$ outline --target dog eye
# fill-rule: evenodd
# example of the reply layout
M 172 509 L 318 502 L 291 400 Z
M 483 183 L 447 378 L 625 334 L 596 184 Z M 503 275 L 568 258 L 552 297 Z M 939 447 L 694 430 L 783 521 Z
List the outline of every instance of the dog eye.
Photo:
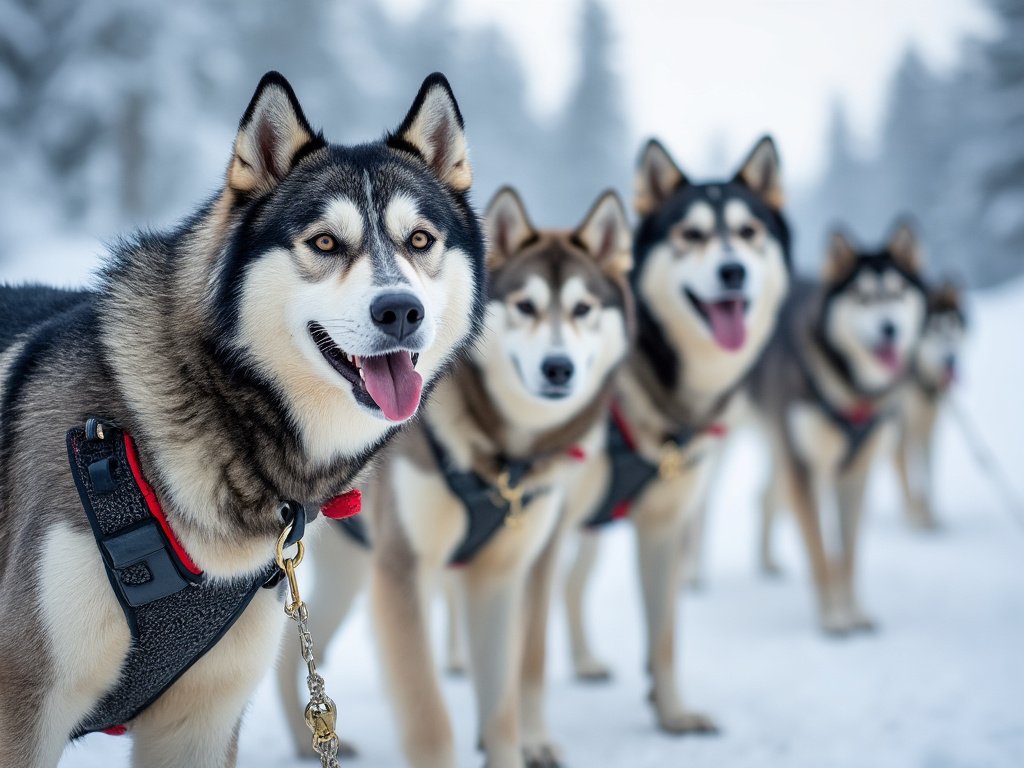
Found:
M 408 243 L 411 248 L 418 251 L 422 251 L 427 249 L 435 242 L 435 238 L 427 232 L 423 230 L 415 230 L 409 238 Z
M 705 240 L 705 235 L 703 231 L 694 227 L 685 227 L 681 233 L 684 240 L 690 243 L 699 244 Z
M 320 233 L 306 242 L 316 250 L 325 253 L 335 253 L 340 250 L 340 244 L 333 236 L 327 233 Z
M 517 310 L 524 315 L 531 317 L 537 314 L 536 308 L 532 301 L 528 300 L 522 300 L 514 304 Z
M 585 302 L 579 302 L 574 307 L 572 311 L 573 318 L 574 317 L 582 318 L 589 314 L 592 308 L 591 305 Z
M 737 233 L 742 240 L 752 240 L 757 234 L 757 229 L 753 226 L 749 224 L 744 224 L 739 229 Z

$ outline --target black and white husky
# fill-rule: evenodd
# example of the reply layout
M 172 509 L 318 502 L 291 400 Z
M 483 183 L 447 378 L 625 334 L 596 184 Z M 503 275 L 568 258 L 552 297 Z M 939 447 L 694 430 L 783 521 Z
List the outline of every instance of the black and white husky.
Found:
M 579 552 L 568 582 L 567 599 L 574 665 L 579 678 L 604 678 L 609 671 L 595 658 L 583 627 L 583 592 L 597 550 L 595 530 L 629 510 L 636 529 L 647 632 L 647 656 L 653 687 L 651 697 L 661 729 L 672 733 L 703 732 L 715 729 L 710 718 L 685 706 L 677 688 L 675 651 L 676 589 L 687 551 L 680 544 L 699 519 L 724 428 L 738 415 L 744 380 L 771 337 L 789 282 L 789 231 L 782 214 L 783 194 L 778 157 L 771 138 L 759 140 L 734 177 L 710 183 L 691 183 L 658 141 L 648 143 L 637 169 L 635 207 L 640 218 L 634 241 L 635 265 L 631 280 L 637 302 L 638 334 L 636 348 L 619 376 L 604 461 L 591 463 L 586 478 L 568 494 L 567 519 L 585 525 Z
M 855 588 L 857 542 L 868 470 L 899 410 L 902 390 L 920 339 L 926 314 L 926 295 L 921 276 L 921 251 L 913 230 L 903 222 L 895 227 L 887 243 L 879 250 L 860 249 L 842 232 L 832 234 L 821 281 L 796 283 L 775 338 L 754 373 L 751 392 L 771 439 L 775 466 L 763 502 L 762 568 L 776 571 L 771 549 L 771 525 L 778 508 L 792 508 L 807 548 L 817 597 L 820 624 L 826 632 L 839 633 L 870 629 L 874 623 L 862 610 Z
M 473 337 L 483 318 L 483 234 L 466 198 L 471 179 L 461 114 L 443 75 L 428 77 L 402 125 L 383 140 L 354 147 L 330 144 L 310 127 L 289 84 L 275 72 L 264 77 L 241 121 L 222 190 L 172 233 L 138 235 L 113 249 L 94 291 L 64 292 L 41 288 L 3 288 L 0 436 L 0 766 L 55 767 L 70 736 L 91 729 L 96 706 L 117 685 L 134 638 L 103 563 L 118 560 L 110 548 L 102 558 L 70 470 L 64 433 L 96 415 L 132 437 L 139 471 L 152 488 L 172 538 L 193 569 L 190 584 L 224 585 L 259 574 L 273 562 L 283 500 L 297 500 L 311 509 L 354 487 L 374 453 L 416 412 L 422 395 Z M 218 643 L 125 725 L 134 738 L 134 766 L 233 766 L 239 723 L 247 699 L 276 654 L 284 612 L 277 590 L 261 590 Z M 156 581 L 156 573 L 143 568 L 132 583 Z M 114 463 L 106 468 L 115 479 L 127 468 Z M 185 625 L 204 619 L 185 613 L 176 618 Z

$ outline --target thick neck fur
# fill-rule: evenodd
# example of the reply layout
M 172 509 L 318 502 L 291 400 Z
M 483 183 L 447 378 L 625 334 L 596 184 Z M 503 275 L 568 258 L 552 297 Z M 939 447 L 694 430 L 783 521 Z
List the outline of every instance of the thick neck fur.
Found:
M 281 501 L 290 499 L 317 505 L 352 487 L 358 474 L 382 442 L 369 446 L 364 455 L 343 457 L 326 462 L 313 460 L 276 386 L 228 348 L 217 329 L 213 307 L 221 260 L 238 216 L 225 194 L 173 237 L 146 236 L 122 246 L 103 277 L 97 309 L 103 347 L 126 406 L 125 413 L 101 414 L 120 422 L 136 439 L 145 473 L 160 497 L 174 530 L 197 564 L 214 577 L 257 571 L 273 557 L 273 542 L 282 527 L 278 512 Z
M 457 465 L 475 470 L 486 476 L 493 473 L 496 462 L 502 458 L 533 459 L 555 458 L 578 444 L 606 413 L 611 394 L 611 384 L 607 381 L 582 408 L 567 410 L 561 418 L 554 418 L 547 422 L 521 418 L 524 404 L 508 390 L 516 387 L 489 387 L 480 369 L 469 360 L 463 360 L 437 387 L 426 410 L 425 418 L 436 437 L 445 447 Z

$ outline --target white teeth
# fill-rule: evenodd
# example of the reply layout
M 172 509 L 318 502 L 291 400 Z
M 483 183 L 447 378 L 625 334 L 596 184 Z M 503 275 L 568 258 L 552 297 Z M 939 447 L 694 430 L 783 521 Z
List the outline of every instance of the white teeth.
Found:
M 351 363 L 352 361 L 352 355 L 346 352 L 344 355 L 347 361 Z
M 351 359 L 351 361 L 355 366 L 361 370 L 360 363 L 360 359 L 358 355 L 354 355 Z
M 358 372 L 361 379 L 365 381 L 365 375 L 363 370 L 360 366 L 360 368 L 358 368 Z

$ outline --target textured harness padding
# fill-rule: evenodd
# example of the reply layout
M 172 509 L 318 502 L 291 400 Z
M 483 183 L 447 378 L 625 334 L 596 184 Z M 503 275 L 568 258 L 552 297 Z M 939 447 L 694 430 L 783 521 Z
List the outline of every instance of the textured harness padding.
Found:
M 659 466 L 647 460 L 638 453 L 617 406 L 613 406 L 609 420 L 607 451 L 610 460 L 611 478 L 609 489 L 599 507 L 584 523 L 585 528 L 597 528 L 627 516 L 630 504 L 636 500 L 649 483 L 659 475 Z M 666 442 L 672 442 L 679 451 L 685 449 L 702 430 L 689 427 L 666 436 Z
M 509 503 L 504 500 L 495 486 L 475 472 L 453 470 L 444 448 L 429 429 L 423 428 L 434 457 L 450 491 L 461 501 L 467 516 L 467 531 L 449 561 L 450 565 L 464 565 L 473 559 L 505 525 L 510 509 Z M 339 529 L 355 541 L 367 547 L 371 546 L 365 524 L 358 516 L 336 521 L 341 524 Z M 534 461 L 516 460 L 503 461 L 504 470 L 508 472 L 509 486 L 516 489 L 533 467 Z M 538 494 L 525 494 L 522 500 L 523 508 L 535 499 Z
M 70 429 L 66 439 L 71 470 L 114 592 L 121 605 L 132 634 L 132 645 L 115 686 L 74 729 L 73 739 L 90 732 L 109 730 L 130 721 L 161 695 L 224 635 L 258 592 L 278 571 L 272 562 L 260 575 L 227 583 L 208 579 L 191 571 L 160 524 L 160 507 L 151 508 L 156 498 L 147 501 L 148 484 L 132 471 L 129 440 L 123 431 L 105 425 L 103 439 L 88 439 L 83 428 Z

